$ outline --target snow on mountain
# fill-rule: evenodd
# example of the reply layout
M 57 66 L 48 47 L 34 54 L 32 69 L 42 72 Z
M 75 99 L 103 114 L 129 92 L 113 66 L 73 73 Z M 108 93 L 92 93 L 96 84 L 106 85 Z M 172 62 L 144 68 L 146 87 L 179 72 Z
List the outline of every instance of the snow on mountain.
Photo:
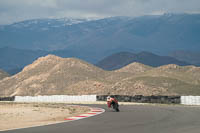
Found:
M 38 29 L 43 30 L 48 30 L 50 28 L 54 28 L 70 26 L 70 25 L 77 24 L 85 22 L 95 20 L 93 19 L 82 19 L 66 18 L 61 18 L 59 19 L 37 19 L 27 20 L 19 22 L 14 23 L 10 25 L 13 28 L 19 29 L 26 28 L 30 30 Z
M 95 63 L 98 61 L 111 54 L 123 51 L 132 52 L 136 52 L 147 51 L 161 55 L 168 55 L 170 52 L 178 50 L 188 50 L 192 51 L 200 49 L 199 41 L 200 42 L 199 34 L 200 36 L 200 14 L 166 14 L 162 15 L 155 15 L 135 17 L 112 17 L 95 20 L 87 19 L 75 19 L 71 18 L 53 19 L 41 19 L 29 20 L 5 26 L 0 31 L 0 48 L 7 47 L 22 49 L 37 50 L 52 51 L 63 50 L 62 55 L 66 55 L 75 56 L 84 60 Z

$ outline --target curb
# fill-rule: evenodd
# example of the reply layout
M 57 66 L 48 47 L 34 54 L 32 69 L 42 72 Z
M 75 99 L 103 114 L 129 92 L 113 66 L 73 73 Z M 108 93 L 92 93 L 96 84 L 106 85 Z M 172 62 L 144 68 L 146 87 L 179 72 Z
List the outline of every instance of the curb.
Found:
M 34 128 L 44 126 L 53 125 L 63 123 L 69 122 L 82 119 L 94 116 L 101 114 L 105 112 L 105 110 L 101 108 L 93 108 L 89 107 L 90 109 L 90 111 L 86 113 L 82 114 L 78 116 L 70 117 L 66 118 L 61 122 L 57 122 L 48 124 L 44 124 L 40 125 L 30 126 L 19 128 L 14 128 L 2 130 L 0 130 L 0 132 L 5 131 L 9 131 L 21 129 L 33 128 L 34 126 Z M 89 106 L 84 106 L 87 107 Z
M 86 113 L 82 114 L 78 116 L 69 117 L 64 119 L 66 121 L 73 121 L 82 119 L 90 117 L 97 115 L 98 115 L 105 112 L 105 110 L 101 108 L 90 108 L 90 111 Z

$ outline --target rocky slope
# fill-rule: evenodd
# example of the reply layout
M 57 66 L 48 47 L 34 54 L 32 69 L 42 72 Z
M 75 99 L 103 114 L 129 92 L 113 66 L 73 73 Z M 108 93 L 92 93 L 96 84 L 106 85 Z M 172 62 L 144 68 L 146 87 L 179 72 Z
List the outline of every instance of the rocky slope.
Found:
M 2 89 L 6 89 L 5 94 L 12 95 L 35 95 L 44 94 L 48 95 L 53 94 L 57 94 L 70 93 L 71 87 L 69 87 L 75 83 L 77 83 L 89 80 L 97 80 L 101 81 L 105 72 L 100 69 L 95 67 L 82 61 L 74 58 L 65 58 L 67 59 L 62 58 L 52 55 L 47 55 L 49 56 L 39 58 L 34 62 L 23 69 L 23 71 L 7 79 L 0 82 L 0 87 L 1 85 Z M 98 75 L 101 73 L 102 76 Z
M 176 65 L 168 65 L 155 68 L 138 63 L 134 63 L 115 71 L 106 71 L 102 69 L 96 67 L 81 60 L 74 58 L 61 58 L 53 55 L 49 55 L 44 57 L 39 58 L 31 64 L 27 66 L 19 73 L 11 77 L 4 79 L 0 81 L 0 95 L 6 96 L 23 95 L 48 95 L 71 94 L 75 95 L 92 94 L 105 94 L 112 93 L 110 94 L 131 95 L 200 95 L 200 72 L 200 68 L 193 66 L 186 66 L 184 67 Z
M 149 70 L 154 68 L 151 67 L 137 62 L 133 62 L 135 63 L 132 63 L 120 69 L 116 70 L 116 72 L 126 72 L 136 74 L 148 71 Z

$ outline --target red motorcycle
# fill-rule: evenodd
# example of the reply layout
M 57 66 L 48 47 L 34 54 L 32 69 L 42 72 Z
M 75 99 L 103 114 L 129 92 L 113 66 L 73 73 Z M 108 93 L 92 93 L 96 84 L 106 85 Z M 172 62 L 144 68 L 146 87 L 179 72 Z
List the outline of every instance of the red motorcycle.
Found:
M 112 97 L 108 96 L 107 99 L 107 104 L 109 108 L 112 108 L 117 112 L 121 111 L 119 109 L 119 105 L 117 99 L 116 99 Z

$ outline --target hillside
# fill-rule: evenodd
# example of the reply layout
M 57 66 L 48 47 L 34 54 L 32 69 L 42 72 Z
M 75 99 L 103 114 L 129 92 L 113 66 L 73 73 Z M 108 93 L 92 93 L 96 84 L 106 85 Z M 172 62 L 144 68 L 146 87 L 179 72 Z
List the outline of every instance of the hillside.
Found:
M 155 67 L 156 67 L 169 64 L 176 64 L 181 66 L 185 66 L 190 64 L 183 61 L 180 61 L 172 57 L 166 56 L 161 56 L 148 52 L 141 52 L 137 54 L 132 53 L 128 52 L 119 52 L 121 53 L 117 53 L 104 58 L 104 59 L 100 61 L 95 65 L 105 70 L 115 70 L 123 67 L 134 62 L 136 62 L 150 66 Z
M 53 94 L 58 94 L 69 93 L 73 92 L 72 87 L 70 87 L 72 84 L 84 81 L 96 80 L 101 81 L 103 78 L 104 73 L 101 69 L 94 67 L 94 66 L 80 60 L 73 58 L 65 58 L 67 59 L 61 58 L 53 55 L 49 55 L 47 56 L 38 58 L 38 59 L 31 64 L 24 68 L 21 72 L 16 75 L 15 75 L 4 81 L 0 82 L 0 86 L 5 89 L 6 88 L 8 88 L 5 93 L 9 95 L 35 95 L 44 94 L 48 95 Z
M 186 66 L 168 65 L 155 68 L 138 63 L 133 63 L 118 70 L 114 71 L 105 71 L 90 64 L 84 61 L 74 58 L 64 58 L 58 57 L 54 55 L 50 55 L 39 58 L 31 64 L 27 66 L 19 73 L 11 77 L 6 78 L 0 81 L 0 95 L 6 96 L 21 95 L 57 95 L 72 94 L 76 95 L 91 94 L 105 94 L 112 93 L 110 94 L 133 95 L 200 95 L 200 68 L 193 66 Z
M 7 73 L 1 70 L 0 71 L 0 80 L 1 80 L 6 77 L 7 77 L 11 76 Z
M 167 65 L 156 68 L 149 71 L 145 73 L 145 75 L 154 77 L 158 77 L 163 76 L 161 77 L 165 77 L 169 78 L 168 77 L 180 80 L 189 84 L 199 85 L 200 83 L 200 69 L 199 67 L 191 66 L 180 66 L 172 64 L 168 65 Z
M 135 62 L 133 63 L 132 63 L 118 70 L 115 71 L 118 72 L 124 72 L 136 74 L 142 73 L 151 70 L 149 69 L 154 69 L 152 67 L 139 63 Z

